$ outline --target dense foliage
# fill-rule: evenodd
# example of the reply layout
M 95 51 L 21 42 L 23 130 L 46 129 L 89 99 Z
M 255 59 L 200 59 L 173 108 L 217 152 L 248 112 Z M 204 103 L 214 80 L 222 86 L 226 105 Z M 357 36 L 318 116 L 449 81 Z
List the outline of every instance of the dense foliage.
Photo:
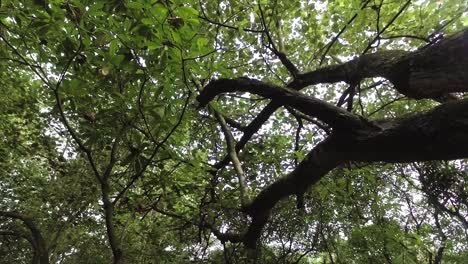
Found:
M 267 187 L 293 172 L 313 149 L 337 130 L 333 123 L 276 98 L 277 110 L 256 130 L 249 126 L 273 98 L 257 92 L 224 93 L 207 103 L 199 96 L 204 87 L 221 78 L 249 81 L 255 79 L 280 87 L 291 86 L 300 74 L 386 50 L 414 51 L 431 45 L 468 27 L 468 3 L 458 0 L 401 1 L 397 0 L 332 0 L 326 1 L 164 0 L 39 0 L 31 1 L 7 0 L 0 3 L 0 128 L 0 263 L 207 263 L 468 263 L 468 164 L 463 155 L 387 162 L 345 161 L 335 165 L 327 175 L 306 186 L 304 192 L 281 197 L 261 217 L 266 219 L 253 243 L 241 235 L 254 226 L 258 216 L 249 205 Z M 417 98 L 394 88 L 394 83 L 378 75 L 350 81 L 320 82 L 303 88 L 303 93 L 367 120 L 400 118 L 432 109 L 445 100 L 431 96 Z M 460 61 L 468 61 L 466 33 L 464 53 L 458 54 Z M 468 136 L 466 118 L 464 127 L 455 132 Z M 449 94 L 462 101 L 463 93 Z

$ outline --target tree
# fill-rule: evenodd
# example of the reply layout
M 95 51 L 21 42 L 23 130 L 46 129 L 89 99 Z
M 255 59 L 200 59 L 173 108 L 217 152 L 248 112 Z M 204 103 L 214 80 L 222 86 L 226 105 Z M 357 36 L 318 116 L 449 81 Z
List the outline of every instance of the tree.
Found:
M 331 170 L 344 163 L 352 161 L 363 162 L 412 162 L 434 160 L 448 160 L 466 157 L 467 134 L 459 132 L 465 130 L 468 103 L 466 99 L 444 104 L 426 112 L 405 117 L 372 121 L 336 106 L 297 92 L 293 89 L 277 87 L 252 79 L 241 78 L 239 79 L 223 79 L 210 82 L 201 93 L 198 99 L 202 105 L 207 105 L 218 93 L 240 91 L 255 93 L 273 100 L 271 105 L 287 105 L 325 123 L 334 130 L 331 134 L 308 153 L 301 163 L 290 173 L 267 187 L 249 204 L 243 210 L 252 217 L 252 224 L 242 239 L 248 246 L 254 246 L 273 206 L 281 199 L 288 195 L 296 194 L 301 197 L 307 189 Z M 415 98 L 434 97 L 438 98 L 449 92 L 465 92 L 468 82 L 465 74 L 468 67 L 468 51 L 466 47 L 468 30 L 456 36 L 435 44 L 422 51 L 418 51 L 399 60 L 392 55 L 391 62 L 387 62 L 387 54 L 382 55 L 377 53 L 370 56 L 363 56 L 353 61 L 327 69 L 321 69 L 317 72 L 300 74 L 287 86 L 299 88 L 318 82 L 328 82 L 345 81 L 351 83 L 351 89 L 356 89 L 356 85 L 363 77 L 374 76 L 386 77 L 391 80 L 399 91 L 403 91 Z M 460 84 L 446 83 L 449 79 L 460 80 Z M 235 161 L 234 151 L 229 157 Z M 454 51 L 453 55 L 445 51 Z M 458 54 L 463 54 L 459 60 Z M 458 87 L 452 90 L 452 85 Z M 425 79 L 430 76 L 430 81 Z
M 195 262 L 320 263 L 362 262 L 389 263 L 461 263 L 467 259 L 468 198 L 466 162 L 468 155 L 468 98 L 463 98 L 468 89 L 468 54 L 467 5 L 459 1 L 285 1 L 51 1 L 8 1 L 1 4 L 0 47 L 2 91 L 10 96 L 1 98 L 1 159 L 0 245 L 10 248 L 6 262 L 60 263 L 182 263 Z

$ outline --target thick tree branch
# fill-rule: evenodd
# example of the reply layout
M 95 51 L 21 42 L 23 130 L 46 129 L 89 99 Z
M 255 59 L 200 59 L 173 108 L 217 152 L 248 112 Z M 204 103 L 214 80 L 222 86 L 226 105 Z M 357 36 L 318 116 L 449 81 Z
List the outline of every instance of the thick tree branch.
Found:
M 408 52 L 397 50 L 390 50 L 369 54 L 365 54 L 357 58 L 342 64 L 331 66 L 301 74 L 288 86 L 294 89 L 314 84 L 343 82 L 356 83 L 364 78 L 381 77 L 388 79 L 400 93 L 415 99 L 428 98 L 437 99 L 446 94 L 457 92 L 468 92 L 468 28 L 459 33 L 414 52 Z
M 348 65 L 344 64 L 335 66 L 328 67 L 304 74 L 299 74 L 296 79 L 286 86 L 295 90 L 299 90 L 307 86 L 322 83 L 331 83 L 350 80 L 349 79 L 347 72 Z M 243 149 L 246 144 L 250 139 L 260 128 L 278 108 L 279 108 L 283 105 L 280 101 L 273 101 L 268 104 L 257 116 L 243 131 L 244 133 L 242 137 L 236 145 L 236 151 L 238 152 Z M 221 168 L 229 162 L 229 156 L 227 156 L 215 165 L 215 168 Z M 398 51 L 394 53 L 400 54 L 403 52 Z M 372 58 L 370 58 L 371 62 Z
M 337 129 L 357 129 L 368 125 L 361 118 L 341 108 L 315 98 L 303 94 L 292 89 L 279 87 L 256 80 L 245 78 L 239 78 L 235 79 L 221 79 L 210 82 L 204 89 L 197 98 L 200 103 L 200 106 L 204 106 L 217 95 L 222 93 L 240 91 L 254 93 L 292 107 L 304 113 L 317 118 Z
M 437 160 L 447 160 L 464 158 L 468 157 L 468 99 L 464 99 L 441 105 L 429 111 L 398 119 L 379 121 L 375 122 L 381 126 L 381 131 L 370 129 L 366 133 L 362 132 L 358 135 L 352 133 L 340 132 L 334 134 L 315 147 L 297 167 L 294 171 L 262 190 L 244 211 L 253 218 L 247 231 L 243 236 L 243 242 L 249 247 L 254 248 L 264 226 L 267 222 L 272 208 L 283 198 L 305 191 L 338 165 L 351 161 L 372 162 L 385 162 L 392 163 Z
M 286 86 L 295 90 L 299 90 L 308 86 L 321 83 L 331 83 L 343 81 L 350 81 L 353 76 L 352 70 L 356 68 L 357 62 L 353 61 L 348 63 L 327 67 L 303 74 L 298 74 L 294 80 Z M 236 151 L 238 152 L 243 149 L 243 148 L 250 139 L 260 128 L 278 108 L 282 106 L 282 103 L 278 101 L 274 101 L 269 103 L 244 130 L 244 133 L 242 137 L 236 145 Z M 387 51 L 389 52 L 378 53 L 383 55 L 385 63 L 385 58 L 390 57 L 390 59 L 394 56 L 403 56 L 407 52 L 399 51 Z M 226 165 L 229 161 L 229 156 L 227 156 L 215 165 L 215 168 L 220 168 Z M 382 57 L 379 55 L 367 54 L 366 57 L 368 57 L 367 61 L 373 61 L 374 57 Z M 379 76 L 376 74 L 367 77 Z M 355 75 L 353 79 L 357 79 Z
M 292 89 L 298 86 L 306 86 L 324 83 L 332 83 L 341 82 L 354 83 L 364 78 L 377 77 L 385 77 L 386 73 L 390 72 L 393 65 L 406 55 L 408 54 L 407 52 L 398 50 L 389 50 L 385 51 L 369 54 L 365 54 L 355 59 L 341 64 L 329 66 L 312 71 L 300 74 L 296 80 L 291 85 Z

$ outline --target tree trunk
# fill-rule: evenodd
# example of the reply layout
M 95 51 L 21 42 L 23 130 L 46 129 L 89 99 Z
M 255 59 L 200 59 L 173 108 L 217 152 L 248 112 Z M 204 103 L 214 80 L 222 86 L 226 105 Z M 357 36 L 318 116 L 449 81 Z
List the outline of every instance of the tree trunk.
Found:
M 123 263 L 123 253 L 118 239 L 115 234 L 115 228 L 114 224 L 113 219 L 114 206 L 110 200 L 109 195 L 110 188 L 107 180 L 103 180 L 101 184 L 102 199 L 103 205 L 105 222 L 108 238 L 112 252 L 113 256 L 113 264 L 119 264 Z

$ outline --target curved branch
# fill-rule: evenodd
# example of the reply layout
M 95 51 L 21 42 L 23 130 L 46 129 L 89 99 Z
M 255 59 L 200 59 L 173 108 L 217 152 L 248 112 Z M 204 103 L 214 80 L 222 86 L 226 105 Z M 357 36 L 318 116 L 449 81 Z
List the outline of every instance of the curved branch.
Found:
M 397 51 L 383 51 L 372 54 L 365 54 L 358 58 L 342 64 L 327 67 L 299 75 L 285 89 L 246 78 L 241 78 L 230 80 L 225 79 L 213 81 L 203 90 L 198 99 L 202 107 L 220 93 L 239 91 L 250 92 L 273 99 L 251 123 L 235 148 L 239 151 L 275 110 L 285 104 L 324 121 L 335 128 L 335 133 L 314 148 L 292 173 L 274 183 L 259 193 L 249 206 L 242 208 L 253 218 L 246 232 L 233 236 L 231 242 L 239 242 L 239 235 L 247 246 L 254 247 L 270 215 L 270 211 L 278 201 L 290 195 L 301 193 L 341 163 L 351 161 L 384 162 L 405 162 L 429 160 L 467 158 L 468 150 L 464 146 L 468 145 L 468 99 L 444 104 L 426 113 L 418 114 L 401 119 L 378 121 L 372 125 L 358 117 L 327 103 L 302 95 L 296 91 L 307 86 L 322 83 L 333 83 L 343 81 L 353 84 L 364 78 L 375 77 L 383 77 L 390 81 L 400 93 L 412 98 L 427 98 L 438 99 L 452 92 L 468 92 L 468 76 L 465 71 L 468 67 L 468 29 L 455 35 L 414 52 Z M 214 167 L 220 168 L 229 162 L 229 155 Z M 358 133 L 349 133 L 348 129 L 355 129 Z
M 23 222 L 26 227 L 31 231 L 32 240 L 28 240 L 34 248 L 35 253 L 38 256 L 40 264 L 49 264 L 49 259 L 48 252 L 46 243 L 39 229 L 31 217 L 25 215 L 17 212 L 7 211 L 0 211 L 0 217 L 6 217 L 19 220 Z

